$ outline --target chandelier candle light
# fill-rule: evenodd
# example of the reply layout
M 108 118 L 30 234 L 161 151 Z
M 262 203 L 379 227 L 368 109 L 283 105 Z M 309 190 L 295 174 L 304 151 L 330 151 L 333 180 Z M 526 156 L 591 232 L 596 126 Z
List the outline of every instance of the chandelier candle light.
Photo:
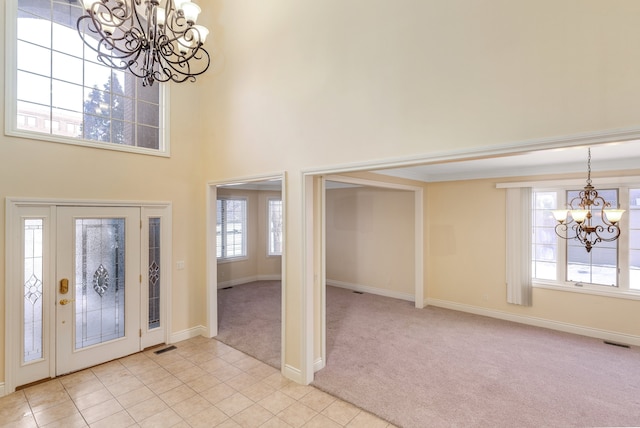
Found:
M 179 83 L 187 80 L 195 81 L 195 77 L 205 72 L 210 64 L 210 57 L 207 51 L 202 47 L 209 32 L 203 25 L 196 25 L 197 18 L 201 10 L 197 4 L 184 0 L 80 0 L 86 13 L 77 20 L 77 29 L 84 43 L 97 53 L 98 60 L 109 67 L 121 70 L 128 70 L 137 77 L 142 78 L 144 86 L 150 86 L 156 81 L 165 82 L 170 80 Z
M 591 183 L 591 151 L 589 147 L 588 156 L 588 169 L 587 184 L 579 194 L 568 203 L 569 209 L 555 210 L 551 212 L 558 223 L 555 228 L 556 234 L 563 239 L 576 239 L 584 245 L 587 252 L 591 251 L 592 247 L 599 242 L 607 242 L 616 240 L 620 234 L 620 228 L 618 224 L 625 210 L 619 209 L 611 209 L 611 204 L 599 195 Z M 593 213 L 602 220 L 602 224 L 593 224 Z M 569 213 L 572 220 L 566 221 Z M 570 229 L 574 232 L 569 232 L 569 226 L 573 223 Z

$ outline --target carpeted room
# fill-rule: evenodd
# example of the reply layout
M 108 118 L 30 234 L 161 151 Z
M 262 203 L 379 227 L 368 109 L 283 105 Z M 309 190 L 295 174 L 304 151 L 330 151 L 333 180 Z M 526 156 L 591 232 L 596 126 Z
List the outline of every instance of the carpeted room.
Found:
M 334 280 L 340 287 L 327 286 L 326 320 L 327 366 L 315 374 L 314 385 L 403 427 L 423 426 L 425 420 L 430 421 L 430 426 L 514 426 L 558 426 L 629 425 L 638 420 L 636 367 L 639 354 L 637 349 L 609 345 L 600 340 L 434 307 L 419 310 L 408 300 L 357 292 L 343 287 L 355 284 L 353 279 Z M 280 366 L 280 281 L 262 281 L 219 290 L 220 330 L 219 339 L 276 367 Z M 355 220 L 346 218 L 344 208 L 359 206 L 345 199 L 351 190 L 342 189 L 327 197 L 327 252 L 332 248 L 332 231 L 343 235 L 351 227 L 352 232 L 375 229 L 371 224 L 356 225 Z M 331 265 L 332 255 L 327 253 L 327 283 L 338 275 Z M 354 248 L 343 243 L 339 248 L 352 253 Z M 365 206 L 372 207 L 370 198 L 361 196 Z M 341 208 L 333 207 L 331 201 L 340 202 Z M 344 254 L 337 254 L 338 260 L 346 258 Z
M 640 350 L 607 344 L 600 340 L 436 307 L 417 309 L 408 301 L 327 286 L 327 366 L 316 373 L 313 385 L 402 427 L 419 427 L 429 420 L 429 426 L 585 426 L 634 425 L 640 416 L 638 397 L 640 374 L 637 369 Z M 271 365 L 279 366 L 280 337 L 280 281 L 262 281 L 219 291 L 220 319 L 227 319 L 218 339 Z

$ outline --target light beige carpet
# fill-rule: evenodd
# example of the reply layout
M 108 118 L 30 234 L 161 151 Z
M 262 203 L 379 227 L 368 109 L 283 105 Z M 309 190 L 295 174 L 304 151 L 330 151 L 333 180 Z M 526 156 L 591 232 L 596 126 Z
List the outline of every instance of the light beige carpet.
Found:
M 417 311 L 410 302 L 327 287 L 327 367 L 316 373 L 314 385 L 402 427 L 535 427 L 640 426 L 640 349 L 633 347 L 629 349 L 605 344 L 599 340 L 432 307 Z M 262 359 L 251 343 L 259 343 L 258 349 L 266 349 L 265 343 L 279 344 L 264 355 L 279 351 L 280 324 L 274 315 L 265 317 L 265 300 L 269 290 L 265 285 L 261 293 L 241 298 L 244 317 L 261 320 L 255 324 L 248 320 L 241 323 L 251 330 L 238 335 L 244 338 L 238 349 Z M 272 300 L 278 303 L 277 314 L 279 318 L 279 283 L 272 285 Z M 278 326 L 266 328 L 267 318 Z M 222 313 L 221 324 L 225 324 L 224 315 L 233 309 L 229 308 Z M 237 329 L 229 324 L 228 338 Z M 265 341 L 266 334 L 278 336 Z M 234 292 L 245 293 L 239 286 Z
M 276 368 L 280 368 L 281 342 L 281 281 L 258 281 L 250 283 L 218 290 L 218 314 L 219 332 L 215 339 L 244 352 Z

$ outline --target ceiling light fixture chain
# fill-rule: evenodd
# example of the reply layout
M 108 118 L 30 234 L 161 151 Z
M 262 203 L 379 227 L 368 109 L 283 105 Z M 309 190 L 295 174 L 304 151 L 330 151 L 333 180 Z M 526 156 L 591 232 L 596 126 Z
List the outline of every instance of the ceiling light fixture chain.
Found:
M 77 29 L 84 43 L 96 53 L 99 61 L 109 67 L 121 70 L 128 70 L 137 77 L 143 79 L 143 86 L 151 86 L 156 81 L 164 82 L 171 81 L 177 82 L 192 81 L 210 67 L 210 56 L 203 46 L 210 30 L 196 23 L 201 8 L 193 2 L 184 0 L 80 0 L 86 13 L 77 20 Z
M 555 227 L 556 234 L 563 239 L 576 239 L 584 245 L 587 252 L 590 252 L 594 245 L 598 243 L 615 241 L 620 235 L 619 222 L 625 210 L 617 209 L 611 209 L 611 203 L 606 201 L 595 189 L 591 180 L 591 149 L 588 148 L 588 170 L 586 186 L 578 195 L 569 202 L 567 209 L 555 210 L 551 212 L 558 223 Z M 571 220 L 567 221 L 567 216 L 571 214 Z

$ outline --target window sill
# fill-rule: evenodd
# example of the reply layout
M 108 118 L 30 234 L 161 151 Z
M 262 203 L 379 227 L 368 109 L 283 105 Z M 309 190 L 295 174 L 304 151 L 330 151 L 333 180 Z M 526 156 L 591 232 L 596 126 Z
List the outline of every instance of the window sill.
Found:
M 610 290 L 595 288 L 596 286 L 585 285 L 581 286 L 571 285 L 564 285 L 552 282 L 534 282 L 532 287 L 560 291 L 594 295 L 631 300 L 640 300 L 640 290 Z
M 87 140 L 76 138 L 68 138 L 61 136 L 54 135 L 46 133 L 33 132 L 26 130 L 19 130 L 7 129 L 4 134 L 11 137 L 23 138 L 54 143 L 58 143 L 98 149 L 117 151 L 144 155 L 148 155 L 162 157 L 171 157 L 168 148 L 159 150 L 133 146 Z

